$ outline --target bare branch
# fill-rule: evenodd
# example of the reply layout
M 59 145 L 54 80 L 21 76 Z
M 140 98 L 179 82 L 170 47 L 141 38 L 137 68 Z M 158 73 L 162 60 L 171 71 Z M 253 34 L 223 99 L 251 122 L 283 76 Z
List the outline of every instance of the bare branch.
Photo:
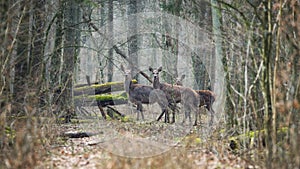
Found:
M 130 66 L 134 68 L 143 76 L 151 83 L 152 83 L 152 81 L 150 77 L 145 73 L 136 67 L 128 58 L 124 52 L 119 49 L 116 45 L 112 45 L 114 46 L 112 47 L 115 51 L 118 54 L 127 61 L 130 65 Z M 98 33 L 103 37 L 106 39 L 108 39 L 105 34 L 102 33 L 95 24 L 92 23 L 90 19 L 87 19 L 83 14 L 83 17 L 84 21 Z

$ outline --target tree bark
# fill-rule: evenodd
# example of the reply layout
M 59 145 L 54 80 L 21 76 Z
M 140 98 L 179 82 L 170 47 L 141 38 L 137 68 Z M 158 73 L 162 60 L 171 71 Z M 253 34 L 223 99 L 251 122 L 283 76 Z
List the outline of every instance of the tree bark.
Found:
M 112 49 L 114 42 L 114 34 L 113 15 L 113 0 L 109 0 L 108 3 L 108 37 L 109 37 L 108 41 L 109 45 L 108 58 L 108 63 L 107 72 L 108 70 L 107 77 L 108 78 L 107 81 L 110 82 L 111 82 L 113 78 L 113 47 Z
M 80 36 L 79 27 L 80 10 L 78 5 L 76 1 L 75 0 L 71 0 L 67 2 L 66 1 L 65 13 L 64 24 L 65 26 L 64 31 L 65 29 L 64 36 L 65 34 L 64 49 L 63 56 L 62 79 L 62 86 L 61 90 L 62 94 L 62 98 L 61 98 L 64 105 L 64 106 L 60 107 L 62 108 L 62 112 L 66 114 L 65 117 L 65 122 L 70 122 L 71 115 L 74 113 L 73 92 L 72 93 L 73 89 L 74 73 L 76 60 L 78 53 L 78 45 Z
M 22 31 L 19 31 L 16 38 L 17 38 L 17 42 L 16 46 L 17 46 L 15 59 L 16 63 L 14 66 L 15 66 L 14 86 L 13 99 L 15 103 L 15 108 L 14 113 L 24 112 L 23 110 L 22 104 L 25 104 L 25 99 L 26 91 L 28 88 L 27 82 L 28 82 L 27 78 L 28 78 L 27 74 L 28 74 L 29 65 L 27 61 L 30 57 L 29 49 L 30 45 L 29 28 L 29 21 L 30 17 L 29 13 L 30 7 L 29 1 L 24 1 L 21 3 L 20 10 L 21 20 L 20 25 L 18 25 Z
M 74 89 L 74 96 L 83 95 L 88 95 L 101 94 L 124 90 L 124 83 L 122 82 L 109 82 L 109 83 L 93 85 L 94 86 L 89 86 L 79 87 Z M 134 80 L 131 82 L 136 83 L 138 82 Z
M 263 65 L 263 70 L 262 85 L 263 91 L 265 119 L 265 127 L 267 131 L 266 134 L 267 155 L 266 166 L 268 168 L 273 168 L 272 165 L 272 160 L 274 151 L 273 150 L 274 146 L 276 146 L 276 142 L 275 140 L 275 145 L 273 145 L 273 134 L 277 132 L 273 130 L 272 123 L 273 125 L 272 119 L 274 111 L 272 104 L 272 67 L 271 63 L 272 55 L 272 26 L 273 28 L 272 21 L 272 11 L 271 0 L 268 0 L 263 2 L 264 8 L 266 9 L 264 12 L 263 22 L 262 26 L 264 31 L 263 38 L 263 49 L 262 56 L 264 67 Z
M 161 29 L 164 29 L 165 33 L 163 36 L 164 46 L 166 51 L 164 55 L 163 54 L 162 62 L 164 67 L 166 71 L 162 73 L 162 78 L 168 83 L 174 83 L 174 79 L 178 77 L 177 65 L 178 61 L 179 45 L 179 30 L 181 25 L 176 23 L 176 25 L 174 29 L 170 28 L 168 23 L 168 19 L 165 15 L 163 18 L 163 22 L 164 27 Z M 181 0 L 176 0 L 173 2 L 169 1 L 163 1 L 163 6 L 167 7 L 168 12 L 176 16 L 179 16 L 181 8 L 182 2 Z M 168 7 L 171 6 L 170 8 Z
M 56 29 L 55 34 L 54 51 L 52 55 L 51 54 L 50 71 L 49 70 L 50 78 L 50 86 L 52 86 L 52 89 L 59 86 L 61 81 L 61 74 L 60 76 L 61 70 L 61 60 L 62 56 L 63 38 L 63 25 L 64 7 L 64 3 L 61 1 L 59 1 L 58 4 L 58 11 L 56 14 Z
M 131 71 L 132 75 L 133 78 L 138 80 L 137 68 L 138 69 L 139 68 L 138 51 L 139 41 L 139 37 L 137 33 L 138 26 L 138 22 L 136 14 L 137 14 L 138 9 L 137 2 L 138 4 L 137 0 L 130 0 L 128 6 L 128 12 L 127 14 L 129 19 L 128 22 L 128 29 L 129 31 L 127 36 L 128 46 L 128 58 L 133 65 L 136 65 L 136 67 L 131 67 Z

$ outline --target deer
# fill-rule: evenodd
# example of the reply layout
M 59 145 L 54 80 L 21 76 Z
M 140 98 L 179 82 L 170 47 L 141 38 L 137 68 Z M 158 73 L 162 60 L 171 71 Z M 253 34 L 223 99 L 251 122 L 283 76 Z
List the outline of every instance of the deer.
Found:
M 177 77 L 175 83 L 174 84 L 179 86 L 183 86 L 183 83 L 182 82 L 185 77 L 184 73 L 181 77 Z
M 215 93 L 209 90 L 194 90 L 198 93 L 199 97 L 199 102 L 200 100 L 199 108 L 203 106 L 210 112 L 211 117 L 210 122 L 209 124 L 212 125 L 213 123 L 214 115 L 215 113 L 212 107 L 213 104 L 216 98 Z M 176 78 L 175 86 L 176 85 L 183 86 L 183 84 L 182 82 L 185 77 L 185 75 L 183 75 L 179 78 Z
M 176 103 L 180 102 L 181 101 L 177 99 L 176 101 L 176 99 L 174 100 L 173 101 L 169 103 L 169 106 L 173 112 L 173 114 L 172 112 L 173 116 L 172 123 L 176 122 L 175 121 L 175 112 L 179 110 L 178 109 L 176 105 Z M 182 81 L 185 77 L 185 75 L 183 75 L 179 78 L 176 78 L 176 80 L 174 84 L 176 85 L 180 85 L 180 83 L 182 87 Z M 163 112 L 158 118 L 157 121 L 159 121 L 164 114 Z M 169 122 L 169 114 L 166 114 L 165 117 Z M 149 71 L 153 73 L 152 70 L 153 72 L 153 68 L 149 67 Z M 159 70 L 160 72 L 162 68 L 159 68 Z M 179 93 L 176 94 L 179 96 Z M 174 96 L 173 100 L 175 98 Z
M 157 102 L 161 108 L 162 109 L 162 113 L 168 113 L 168 102 L 166 98 L 162 92 L 158 90 L 156 90 L 151 86 L 150 85 L 136 84 L 132 83 L 132 79 L 131 72 L 130 70 L 125 70 L 124 66 L 122 64 L 121 66 L 121 70 L 125 73 L 125 77 L 124 88 L 128 96 L 130 102 L 131 102 L 137 105 L 137 120 L 139 120 L 139 114 L 141 114 L 142 118 L 143 121 L 144 119 L 143 108 L 142 104 L 153 104 Z M 166 118 L 164 122 L 167 122 Z
M 194 125 L 197 125 L 197 120 L 199 112 L 199 109 L 198 109 L 200 101 L 198 100 L 200 99 L 198 94 L 194 90 L 190 88 L 177 85 L 173 85 L 166 83 L 161 83 L 159 79 L 159 74 L 162 70 L 162 69 L 161 65 L 159 68 L 155 69 L 150 66 L 148 71 L 152 72 L 154 80 L 153 81 L 153 87 L 154 89 L 158 89 L 163 91 L 167 97 L 170 106 L 171 105 L 176 105 L 176 103 L 182 103 L 185 115 L 182 122 L 183 124 L 188 116 L 191 123 L 191 118 L 190 113 L 192 110 L 195 114 L 195 120 Z M 175 111 L 173 111 L 173 121 L 175 121 Z

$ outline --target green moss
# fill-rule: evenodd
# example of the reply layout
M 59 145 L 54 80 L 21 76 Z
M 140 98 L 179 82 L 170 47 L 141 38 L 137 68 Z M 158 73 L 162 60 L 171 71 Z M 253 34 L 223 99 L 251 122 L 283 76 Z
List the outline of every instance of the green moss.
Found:
M 78 96 L 74 96 L 74 100 L 77 100 L 82 99 L 87 97 L 89 95 L 80 95 Z
M 258 136 L 259 135 L 266 135 L 266 130 L 264 129 L 262 130 L 254 131 L 250 131 L 246 133 L 235 136 L 229 138 L 230 146 L 234 147 L 233 150 L 238 149 L 239 149 L 239 146 L 243 140 L 247 140 L 247 141 L 250 145 L 255 143 L 253 143 L 254 138 Z M 282 127 L 277 130 L 277 134 L 280 135 L 282 135 L 287 134 L 288 130 L 288 127 Z
M 76 88 L 74 89 L 78 91 L 87 90 L 93 88 L 108 87 L 108 86 L 121 85 L 124 83 L 122 82 L 109 82 L 107 83 L 101 84 L 97 84 L 89 86 L 85 86 Z
M 175 142 L 179 142 L 183 140 L 183 138 L 181 137 L 175 137 L 174 140 Z
M 11 140 L 13 140 L 14 139 L 16 135 L 16 131 L 10 127 L 6 126 L 5 127 L 5 133 L 7 137 Z
M 195 138 L 195 143 L 198 144 L 202 143 L 202 142 L 201 138 Z
M 76 91 L 82 91 L 92 89 L 104 87 L 114 86 L 118 85 L 122 85 L 123 87 L 124 82 L 120 81 L 116 81 L 118 82 L 109 82 L 102 84 L 95 84 L 90 86 L 86 86 L 80 87 L 73 89 Z M 133 83 L 137 83 L 137 80 L 133 79 L 132 81 Z
M 239 142 L 240 141 L 235 138 L 230 138 L 229 141 L 229 147 L 232 148 L 230 149 L 234 151 L 239 149 L 240 148 L 239 144 L 240 146 Z
M 94 99 L 98 101 L 102 101 L 115 100 L 127 100 L 127 96 L 125 92 L 125 94 L 123 93 L 119 94 L 115 94 L 117 95 L 110 94 L 106 94 L 96 95 L 89 96 L 86 98 Z
M 281 133 L 286 134 L 288 132 L 289 128 L 287 127 L 283 127 L 277 130 L 278 135 L 279 134 L 283 134 Z
M 224 129 L 220 129 L 222 130 L 219 130 L 220 135 L 221 134 L 225 133 L 226 130 Z
M 129 117 L 130 116 L 123 116 L 125 117 L 121 117 L 120 121 L 123 122 L 130 122 L 134 121 L 134 119 Z
M 88 99 L 100 101 L 118 100 L 122 100 L 126 101 L 127 100 L 127 96 L 126 92 L 122 92 L 124 93 L 116 94 L 108 94 L 92 95 L 84 95 L 74 96 L 74 100 L 78 100 L 86 98 Z
M 253 138 L 259 134 L 264 134 L 265 130 L 259 130 L 257 131 L 250 131 L 246 133 L 235 136 L 229 138 L 229 140 L 236 140 L 241 139 L 245 139 L 249 138 L 247 139 Z

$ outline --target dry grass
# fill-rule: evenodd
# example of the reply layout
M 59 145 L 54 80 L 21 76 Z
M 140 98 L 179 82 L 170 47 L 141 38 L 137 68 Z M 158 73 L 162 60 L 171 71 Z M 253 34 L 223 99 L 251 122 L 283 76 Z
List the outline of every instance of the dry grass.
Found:
M 127 169 L 138 168 L 147 168 L 151 169 L 162 168 L 219 168 L 250 168 L 256 167 L 248 161 L 237 156 L 229 151 L 227 142 L 223 140 L 211 139 L 206 142 L 201 141 L 196 131 L 188 135 L 180 142 L 169 150 L 158 155 L 148 157 L 136 158 L 122 156 L 110 152 L 100 144 L 87 145 L 98 137 L 96 136 L 86 138 L 68 139 L 62 139 L 49 147 L 49 151 L 48 155 L 39 161 L 39 165 L 35 168 L 117 168 Z M 68 125 L 62 128 L 66 130 L 69 128 L 75 129 L 73 125 Z M 127 123 L 128 125 L 132 125 L 132 123 Z
M 54 137 L 55 133 L 51 128 L 52 119 L 42 119 L 35 117 L 13 117 L 5 123 L 7 126 L 0 126 L 4 128 L 2 129 L 3 134 L 1 138 L 1 149 L 2 151 L 0 159 L 1 159 L 0 168 L 32 168 L 37 165 L 37 163 L 46 152 L 46 145 L 49 145 L 51 141 Z

